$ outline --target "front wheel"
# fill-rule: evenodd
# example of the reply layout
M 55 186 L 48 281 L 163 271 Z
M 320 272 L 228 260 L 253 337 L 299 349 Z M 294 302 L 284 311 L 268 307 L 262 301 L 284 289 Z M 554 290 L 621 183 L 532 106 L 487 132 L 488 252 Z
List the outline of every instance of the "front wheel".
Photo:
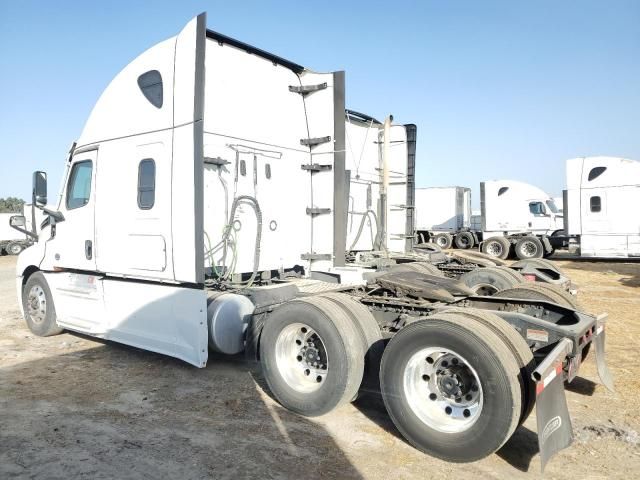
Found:
M 485 457 L 500 448 L 513 433 L 521 416 L 522 394 L 519 379 L 520 371 L 513 355 L 503 341 L 489 328 L 473 319 L 458 315 L 436 315 L 406 326 L 390 341 L 383 357 L 381 368 L 381 391 L 385 405 L 396 427 L 411 444 L 428 454 L 452 462 L 471 462 Z
M 29 277 L 23 288 L 22 295 L 22 301 L 26 323 L 31 332 L 38 336 L 49 336 L 61 333 L 64 330 L 56 324 L 56 313 L 50 289 L 44 275 L 40 272 L 36 272 Z

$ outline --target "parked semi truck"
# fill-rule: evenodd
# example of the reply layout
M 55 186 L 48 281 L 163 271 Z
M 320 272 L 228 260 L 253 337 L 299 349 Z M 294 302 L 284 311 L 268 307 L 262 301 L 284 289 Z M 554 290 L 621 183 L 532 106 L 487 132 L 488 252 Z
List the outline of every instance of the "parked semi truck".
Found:
M 636 208 L 640 203 L 640 162 L 623 158 L 600 156 L 569 159 L 566 163 L 566 171 L 567 189 L 563 192 L 564 202 L 564 230 L 562 238 L 563 246 L 583 257 L 612 258 L 627 258 L 640 257 L 640 213 Z
M 206 28 L 204 13 L 188 23 L 178 35 L 147 50 L 123 69 L 103 92 L 65 163 L 65 179 L 57 208 L 46 208 L 46 173 L 34 173 L 34 204 L 49 216 L 36 244 L 18 256 L 15 285 L 26 324 L 35 335 L 48 336 L 66 329 L 173 356 L 200 368 L 206 366 L 209 349 L 229 354 L 242 352 L 259 363 L 271 392 L 284 407 L 306 416 L 322 415 L 354 399 L 359 392 L 378 391 L 395 426 L 410 443 L 423 452 L 451 461 L 465 462 L 483 458 L 502 446 L 536 406 L 541 462 L 571 442 L 572 432 L 562 381 L 572 381 L 592 343 L 602 382 L 612 387 L 604 356 L 606 314 L 595 316 L 581 310 L 560 291 L 523 284 L 491 296 L 480 296 L 455 279 L 406 269 L 389 254 L 384 265 L 366 266 L 366 260 L 347 261 L 350 173 L 345 166 L 345 73 L 316 73 L 304 67 Z M 391 120 L 383 125 L 381 203 L 391 203 L 389 160 L 392 148 Z M 13 216 L 11 224 L 24 229 L 24 217 Z M 391 234 L 395 231 L 389 218 L 379 223 Z
M 10 221 L 11 217 L 16 215 L 16 213 L 0 213 L 0 254 L 17 255 L 33 244 L 33 240 L 36 234 L 45 218 L 41 211 L 32 209 L 30 204 L 24 204 L 22 213 L 30 212 L 25 217 L 25 222 L 26 230 L 18 231 L 10 226 Z M 30 214 L 33 210 L 33 216 Z
M 540 189 L 520 182 L 508 181 L 483 182 L 480 189 L 482 210 L 478 216 L 469 218 L 470 228 L 466 228 L 466 210 L 450 195 L 447 202 L 437 196 L 438 189 L 417 189 L 417 235 L 427 237 L 445 248 L 451 247 L 453 237 L 458 248 L 467 248 L 462 237 L 467 235 L 471 244 L 480 244 L 483 253 L 506 259 L 512 249 L 518 258 L 527 259 L 550 255 L 559 247 L 583 257 L 606 258 L 629 258 L 640 257 L 640 217 L 631 206 L 640 202 L 640 162 L 616 157 L 596 156 L 570 159 L 566 163 L 566 189 L 560 204 Z M 459 219 L 445 225 L 431 219 L 450 216 L 452 212 Z M 442 191 L 462 191 L 463 187 L 451 187 Z
M 417 235 L 424 239 L 429 239 L 443 248 L 450 248 L 454 245 L 458 248 L 467 249 L 479 245 L 483 253 L 505 259 L 513 248 L 517 256 L 522 259 L 537 258 L 550 255 L 558 243 L 550 238 L 561 233 L 563 228 L 563 220 L 552 198 L 538 187 L 510 179 L 480 182 L 480 216 L 473 219 L 471 213 L 471 194 L 470 189 L 463 187 L 430 188 L 416 189 L 416 225 Z

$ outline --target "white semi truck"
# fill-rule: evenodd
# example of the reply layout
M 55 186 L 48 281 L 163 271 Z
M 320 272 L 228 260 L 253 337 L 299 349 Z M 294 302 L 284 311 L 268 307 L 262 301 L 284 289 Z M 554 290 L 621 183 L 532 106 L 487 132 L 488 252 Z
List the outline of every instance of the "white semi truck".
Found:
M 563 220 L 552 198 L 538 187 L 510 179 L 480 182 L 480 203 L 481 207 L 479 219 L 473 222 L 471 211 L 471 190 L 465 187 L 423 188 L 416 189 L 416 232 L 419 238 L 431 240 L 443 248 L 450 248 L 453 244 L 458 248 L 467 249 L 479 245 L 483 252 L 502 259 L 507 258 L 513 245 L 517 257 L 523 259 L 538 258 L 553 253 L 554 246 L 548 238 L 562 232 Z
M 270 390 L 283 406 L 302 415 L 319 416 L 355 399 L 359 391 L 380 391 L 389 415 L 404 437 L 418 449 L 449 461 L 475 461 L 501 448 L 536 405 L 541 462 L 571 443 L 572 431 L 562 382 L 572 380 L 592 343 L 601 380 L 612 387 L 604 356 L 606 315 L 595 316 L 582 311 L 565 293 L 548 286 L 523 283 L 493 296 L 479 296 L 454 279 L 394 266 L 390 255 L 385 269 L 367 268 L 346 259 L 348 217 L 364 207 L 348 204 L 351 171 L 346 170 L 345 73 L 319 73 L 206 28 L 204 13 L 188 23 L 178 35 L 152 47 L 126 66 L 103 92 L 65 163 L 66 173 L 57 209 L 46 208 L 46 173 L 34 174 L 33 202 L 49 216 L 36 244 L 19 255 L 16 270 L 16 288 L 26 323 L 34 334 L 48 336 L 66 329 L 173 356 L 200 368 L 206 366 L 209 349 L 233 355 L 244 350 L 248 358 L 259 362 Z M 381 129 L 382 175 L 380 202 L 393 206 L 389 165 L 393 137 L 390 118 Z M 380 221 L 385 238 L 403 230 L 389 218 Z M 412 227 L 410 208 L 403 208 L 405 228 Z M 24 217 L 13 216 L 11 224 L 24 229 Z M 415 137 L 404 138 L 408 159 Z M 412 196 L 413 186 L 404 186 L 404 193 Z
M 611 258 L 640 258 L 640 213 L 637 208 L 640 203 L 640 162 L 623 158 L 600 156 L 569 159 L 566 163 L 567 189 L 563 192 L 564 216 L 564 246 L 584 257 Z

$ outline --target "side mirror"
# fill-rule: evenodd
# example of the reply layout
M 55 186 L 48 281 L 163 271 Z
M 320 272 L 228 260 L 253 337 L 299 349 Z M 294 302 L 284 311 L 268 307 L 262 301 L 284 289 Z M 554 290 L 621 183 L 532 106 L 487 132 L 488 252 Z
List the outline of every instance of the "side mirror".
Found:
M 32 197 L 33 203 L 40 206 L 45 206 L 47 203 L 47 176 L 46 172 L 40 171 L 36 171 L 33 175 L 33 190 Z
M 11 216 L 9 220 L 10 226 L 16 228 L 14 227 L 24 228 L 26 224 L 26 220 L 25 216 L 19 215 L 14 215 L 16 216 Z

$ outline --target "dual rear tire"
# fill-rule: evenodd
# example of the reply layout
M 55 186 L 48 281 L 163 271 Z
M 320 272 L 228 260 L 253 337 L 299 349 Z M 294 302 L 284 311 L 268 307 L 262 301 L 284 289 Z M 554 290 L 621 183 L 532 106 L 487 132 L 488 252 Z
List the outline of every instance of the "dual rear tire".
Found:
M 307 416 L 319 416 L 354 400 L 358 395 L 360 388 L 377 389 L 378 368 L 383 346 L 381 333 L 377 323 L 367 308 L 345 295 L 333 293 L 292 300 L 278 307 L 270 316 L 264 327 L 260 340 L 260 357 L 265 378 L 272 393 L 283 406 L 297 413 Z
M 265 325 L 260 342 L 261 361 L 266 380 L 274 396 L 286 408 L 306 416 L 322 415 L 354 399 L 364 378 L 377 373 L 379 360 L 379 388 L 388 413 L 401 434 L 419 450 L 448 461 L 465 462 L 478 460 L 499 449 L 531 411 L 534 397 L 530 379 L 533 357 L 526 343 L 513 328 L 494 314 L 468 309 L 449 309 L 406 325 L 390 341 L 383 353 L 380 331 L 367 308 L 350 297 L 339 293 L 292 300 L 276 309 Z M 367 375 L 365 365 L 372 367 Z
M 386 408 L 395 425 L 405 438 L 418 449 L 433 456 L 452 462 L 468 462 L 480 459 L 496 451 L 506 442 L 531 410 L 533 395 L 527 375 L 532 360 L 523 339 L 503 333 L 513 328 L 494 315 L 487 321 L 474 317 L 472 312 L 451 311 L 436 314 L 406 326 L 391 339 L 384 353 L 381 366 L 381 391 Z M 496 323 L 506 330 L 497 330 Z

